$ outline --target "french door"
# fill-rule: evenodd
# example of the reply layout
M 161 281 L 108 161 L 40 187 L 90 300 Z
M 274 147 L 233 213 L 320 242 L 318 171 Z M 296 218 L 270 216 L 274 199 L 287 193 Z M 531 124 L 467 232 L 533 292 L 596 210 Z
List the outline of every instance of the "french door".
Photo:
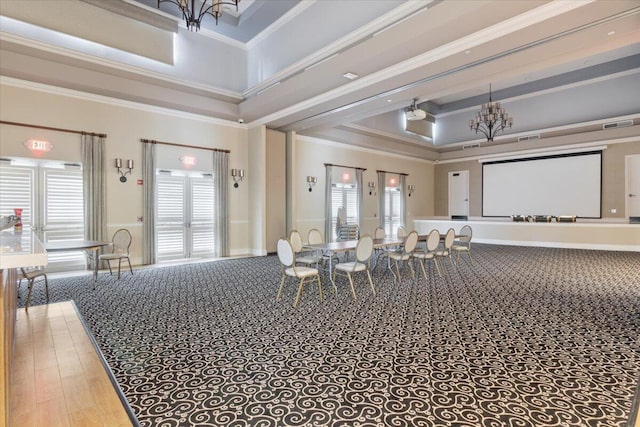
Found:
M 3 159 L 0 163 L 0 215 L 14 215 L 14 208 L 22 209 L 22 222 L 24 231 L 33 231 L 43 243 L 66 240 L 84 240 L 84 223 L 83 178 L 81 165 L 50 161 L 41 161 L 30 159 Z M 87 267 L 83 251 L 48 253 L 48 272 L 79 270 Z
M 162 261 L 213 256 L 214 250 L 214 182 L 211 174 L 187 173 L 180 171 L 158 171 L 156 182 L 156 255 L 158 261 Z

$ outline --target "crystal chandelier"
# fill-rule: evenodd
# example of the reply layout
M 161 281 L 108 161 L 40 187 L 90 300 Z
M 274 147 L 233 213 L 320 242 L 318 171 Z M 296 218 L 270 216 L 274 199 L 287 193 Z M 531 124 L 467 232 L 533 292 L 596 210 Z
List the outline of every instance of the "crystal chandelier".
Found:
M 172 3 L 178 6 L 183 15 L 187 28 L 191 31 L 199 31 L 202 19 L 208 12 L 215 20 L 217 25 L 219 17 L 222 15 L 222 5 L 232 5 L 236 7 L 236 12 L 238 9 L 238 4 L 240 0 L 219 1 L 217 0 L 203 0 L 197 4 L 195 0 L 158 0 L 158 8 L 160 8 L 160 4 L 165 2 Z M 199 9 L 196 13 L 196 9 L 199 4 Z
M 491 86 L 490 84 L 489 102 L 482 104 L 481 110 L 477 112 L 475 118 L 469 121 L 470 130 L 475 130 L 476 133 L 480 132 L 485 135 L 488 141 L 493 141 L 495 135 L 506 128 L 511 128 L 513 124 L 513 118 L 509 116 L 499 102 L 492 102 L 491 93 Z

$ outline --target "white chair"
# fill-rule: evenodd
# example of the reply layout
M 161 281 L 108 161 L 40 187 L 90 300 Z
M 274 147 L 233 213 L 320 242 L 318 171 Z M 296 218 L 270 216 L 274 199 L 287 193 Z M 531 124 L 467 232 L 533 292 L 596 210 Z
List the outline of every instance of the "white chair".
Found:
M 437 229 L 433 229 L 427 236 L 426 247 L 425 251 L 420 251 L 416 250 L 413 254 L 413 258 L 417 259 L 422 269 L 425 280 L 428 280 L 425 267 L 425 261 L 433 261 L 439 276 L 442 276 L 435 254 L 438 248 L 440 241 L 440 234 Z
M 377 227 L 374 232 L 374 238 L 377 239 L 382 239 L 386 238 L 386 232 L 383 227 Z
M 401 226 L 399 226 L 396 232 L 396 236 L 399 238 L 402 238 L 407 237 L 408 233 L 405 227 Z
M 127 260 L 131 274 L 133 274 L 129 256 L 130 247 L 132 242 L 132 237 L 130 233 L 127 229 L 119 229 L 114 234 L 112 238 L 111 248 L 112 252 L 100 255 L 99 258 L 100 261 L 107 261 L 110 273 L 112 275 L 111 262 L 112 261 L 118 260 L 118 279 L 120 279 L 121 271 L 121 263 L 123 259 Z
M 310 252 L 306 254 L 302 255 L 302 250 L 303 244 L 302 238 L 300 234 L 297 230 L 291 230 L 289 234 L 289 241 L 292 247 L 295 254 L 301 254 L 301 255 L 296 257 L 296 263 L 307 265 L 315 265 L 317 269 L 321 258 L 321 256 L 317 253 Z
M 441 250 L 436 251 L 435 255 L 437 263 L 443 258 L 448 258 L 453 266 L 456 266 L 451 256 L 452 248 L 455 238 L 455 230 L 450 227 L 445 236 L 443 247 Z M 439 265 L 442 266 L 442 264 Z
M 353 298 L 356 299 L 356 294 L 352 274 L 363 271 L 366 272 L 373 294 L 375 294 L 375 289 L 368 266 L 368 262 L 373 252 L 373 237 L 366 235 L 360 238 L 356 247 L 355 261 L 342 263 L 337 264 L 334 268 L 332 280 L 335 285 L 335 278 L 338 273 L 345 275 L 348 277 Z
M 32 269 L 21 268 L 22 278 L 21 276 L 20 281 L 18 284 L 18 291 L 21 282 L 23 278 L 28 280 L 28 293 L 25 305 L 25 310 L 28 310 L 30 303 L 33 288 L 35 280 L 39 277 L 44 277 L 45 286 L 46 302 L 49 303 L 49 298 L 48 281 L 46 273 L 44 267 L 40 267 Z
M 472 228 L 468 225 L 466 225 L 461 228 L 458 237 L 455 238 L 454 243 L 451 249 L 456 255 L 456 263 L 459 264 L 461 254 L 465 253 L 468 257 L 470 262 L 473 262 L 470 252 L 471 250 Z
M 296 307 L 299 301 L 302 291 L 303 286 L 305 282 L 317 280 L 320 299 L 321 302 L 323 298 L 320 276 L 317 269 L 303 266 L 296 266 L 296 260 L 294 251 L 289 241 L 283 238 L 280 238 L 277 245 L 277 252 L 282 268 L 282 277 L 276 299 L 276 302 L 280 300 L 282 291 L 286 277 L 292 277 L 300 279 L 296 295 L 293 306 Z
M 399 250 L 387 253 L 388 261 L 388 267 L 394 275 L 399 283 L 401 280 L 401 274 L 399 268 L 399 262 L 403 262 L 403 268 L 408 263 L 411 270 L 413 279 L 415 276 L 415 272 L 410 261 L 413 255 L 413 253 L 417 245 L 418 235 L 416 231 L 413 231 L 408 234 L 403 245 Z M 394 260 L 396 271 L 395 273 L 391 265 L 391 260 Z

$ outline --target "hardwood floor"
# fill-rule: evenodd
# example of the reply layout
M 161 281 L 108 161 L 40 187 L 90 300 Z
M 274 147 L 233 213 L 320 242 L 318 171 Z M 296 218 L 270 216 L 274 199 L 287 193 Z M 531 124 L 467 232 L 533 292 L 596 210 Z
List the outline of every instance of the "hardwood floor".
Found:
M 89 337 L 71 301 L 53 304 L 30 307 L 28 311 L 18 309 L 16 328 L 16 345 L 12 379 L 11 398 L 11 426 L 132 426 L 131 421 L 113 386 Z

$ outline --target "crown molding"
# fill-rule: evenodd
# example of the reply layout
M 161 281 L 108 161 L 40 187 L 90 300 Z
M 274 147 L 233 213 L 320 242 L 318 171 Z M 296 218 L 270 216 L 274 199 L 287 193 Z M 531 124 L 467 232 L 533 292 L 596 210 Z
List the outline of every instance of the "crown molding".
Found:
M 301 14 L 316 3 L 317 0 L 308 0 L 300 2 L 277 20 L 246 43 L 245 47 L 248 51 L 253 48 L 258 44 L 273 34 L 282 27 Z
M 425 140 L 424 142 L 420 141 L 407 137 L 379 130 L 364 126 L 351 123 L 346 123 L 341 125 L 343 127 L 352 129 L 356 131 L 368 133 L 395 140 L 398 140 L 418 145 L 419 146 L 423 146 L 426 144 L 433 148 L 437 148 L 430 142 Z
M 120 107 L 133 109 L 141 111 L 198 121 L 223 126 L 241 129 L 249 129 L 248 125 L 239 123 L 235 121 L 221 119 L 213 117 L 162 107 L 100 95 L 39 83 L 14 78 L 5 76 L 0 76 L 0 85 L 2 85 L 31 90 L 56 95 Z
M 77 60 L 137 75 L 138 76 L 150 78 L 171 84 L 190 88 L 196 90 L 205 92 L 215 97 L 220 97 L 229 98 L 237 102 L 241 102 L 243 98 L 241 93 L 208 85 L 192 82 L 148 69 L 136 66 L 126 64 L 101 57 L 58 46 L 24 37 L 14 34 L 0 31 L 0 42 L 12 43 L 21 46 L 58 55 Z M 149 61 L 156 62 L 148 58 L 145 58 L 138 55 L 130 54 Z
M 339 148 L 349 150 L 369 153 L 387 157 L 391 157 L 428 164 L 434 164 L 435 162 L 431 160 L 423 159 L 412 156 L 405 155 L 388 152 L 378 149 L 367 148 L 330 140 L 302 135 L 296 133 L 296 139 L 301 141 L 314 143 Z

